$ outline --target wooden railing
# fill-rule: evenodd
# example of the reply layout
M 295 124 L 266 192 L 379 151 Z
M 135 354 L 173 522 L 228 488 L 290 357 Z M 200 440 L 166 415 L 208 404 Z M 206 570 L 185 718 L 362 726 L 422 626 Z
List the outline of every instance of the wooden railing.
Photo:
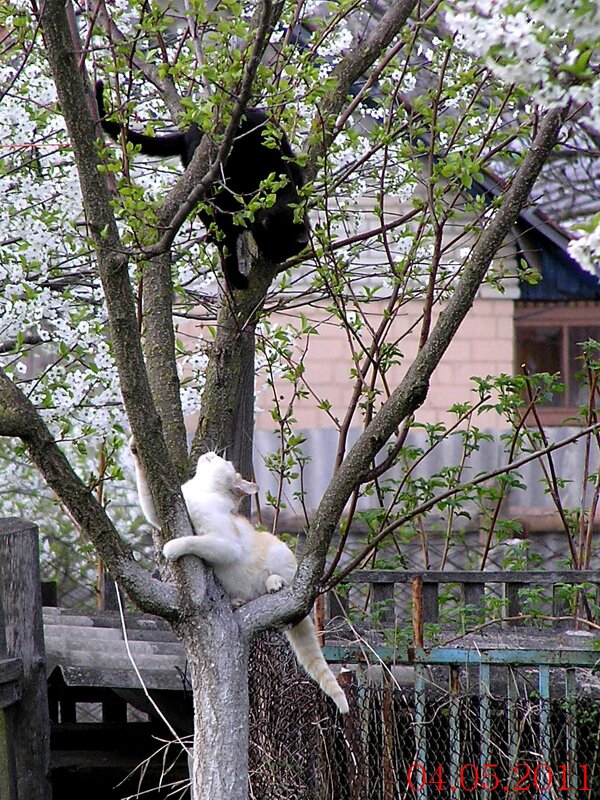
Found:
M 600 570 L 517 571 L 478 572 L 472 571 L 425 571 L 365 570 L 352 573 L 340 588 L 329 593 L 329 617 L 346 616 L 356 609 L 352 596 L 360 587 L 369 589 L 361 593 L 362 611 L 368 614 L 370 608 L 373 612 L 372 617 L 380 627 L 394 627 L 397 622 L 410 622 L 415 604 L 420 604 L 419 615 L 424 623 L 438 623 L 444 618 L 440 611 L 440 590 L 450 584 L 457 585 L 460 591 L 459 602 L 468 607 L 472 616 L 486 617 L 486 596 L 493 594 L 501 600 L 502 616 L 505 622 L 516 626 L 524 624 L 528 615 L 523 612 L 522 590 L 540 587 L 551 587 L 547 613 L 538 615 L 560 627 L 570 626 L 575 617 L 564 597 L 564 586 L 592 585 L 580 594 L 581 611 L 587 619 L 597 623 L 600 603 Z M 402 584 L 412 584 L 411 598 L 405 591 L 403 601 L 399 601 L 396 586 Z

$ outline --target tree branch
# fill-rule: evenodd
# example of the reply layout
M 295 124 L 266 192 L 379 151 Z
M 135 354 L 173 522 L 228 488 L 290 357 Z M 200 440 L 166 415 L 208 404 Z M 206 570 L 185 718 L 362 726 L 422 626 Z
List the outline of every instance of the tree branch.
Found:
M 452 296 L 423 347 L 418 353 L 403 379 L 352 447 L 333 476 L 312 519 L 297 575 L 291 588 L 275 602 L 265 597 L 240 612 L 240 623 L 248 635 L 289 620 L 310 606 L 323 571 L 329 545 L 352 491 L 365 480 L 373 460 L 405 418 L 414 413 L 426 398 L 431 377 L 471 306 L 492 260 L 516 221 L 541 170 L 557 142 L 566 109 L 554 109 L 546 113 L 539 127 L 537 135 L 500 204 L 475 246 Z
M 106 183 L 98 170 L 94 125 L 86 105 L 86 94 L 75 60 L 63 0 L 47 0 L 43 10 L 42 23 L 49 61 L 57 88 L 62 111 L 69 131 L 77 164 L 87 222 L 97 252 L 99 273 L 106 297 L 111 335 L 123 398 L 137 444 L 139 457 L 148 481 L 163 531 L 167 535 L 192 535 L 192 531 L 176 474 L 163 438 L 161 420 L 153 400 L 138 333 L 134 299 L 128 274 L 128 259 L 119 238 Z M 216 175 L 220 161 L 213 163 L 215 175 L 209 172 L 198 185 L 198 176 L 203 172 L 202 161 L 207 158 L 210 141 L 205 137 L 191 164 L 165 202 L 160 212 L 163 221 L 170 219 L 168 234 L 153 255 L 160 255 L 168 247 L 180 224 Z M 242 88 L 218 155 L 222 159 L 226 156 L 251 91 L 252 82 L 274 20 L 271 10 L 271 0 L 263 0 L 261 26 L 242 83 Z M 179 599 L 184 613 L 189 613 L 190 604 L 198 606 L 205 598 L 206 575 L 202 563 L 187 559 L 173 570 L 182 593 Z M 163 299 L 160 314 L 164 332 L 167 319 L 172 333 L 172 322 L 167 313 L 166 290 L 171 288 L 164 279 L 164 268 L 159 283 Z M 260 273 L 269 279 L 266 285 L 256 280 L 256 290 L 262 293 L 262 302 L 273 276 L 267 269 Z M 119 558 L 111 558 L 110 547 L 115 544 L 109 541 L 104 559 L 108 566 L 123 566 Z M 61 484 L 49 467 L 45 477 L 62 497 Z M 86 516 L 82 521 L 85 530 L 93 530 L 98 521 Z M 19 426 L 13 418 L 6 422 L 6 428 L 16 433 Z M 158 296 L 150 291 L 147 299 Z
M 183 107 L 172 77 L 168 75 L 161 77 L 158 68 L 134 52 L 131 55 L 131 61 L 138 70 L 143 74 L 145 78 L 157 88 L 162 100 L 168 109 L 171 117 L 176 124 L 179 120 L 183 113 Z M 98 16 L 101 20 L 109 40 L 116 40 L 122 45 L 127 45 L 129 41 L 115 23 L 106 8 L 105 0 L 97 0 L 102 9 Z
M 177 370 L 175 333 L 173 322 L 173 293 L 172 270 L 170 252 L 166 252 L 143 264 L 142 302 L 143 306 L 143 346 L 151 392 L 162 422 L 163 435 L 180 482 L 186 479 L 188 456 L 186 431 L 181 400 L 179 375 Z
M 277 272 L 277 266 L 259 257 L 253 264 L 249 288 L 232 296 L 228 294 L 224 295 L 217 322 L 217 331 L 205 377 L 206 381 L 202 397 L 200 415 L 192 446 L 190 463 L 194 464 L 206 445 L 213 449 L 226 452 L 228 457 L 246 478 L 252 478 L 252 442 L 254 403 L 255 330 L 269 288 Z
M 164 434 L 180 478 L 185 477 L 187 466 L 187 452 L 185 428 L 181 406 L 178 375 L 175 358 L 175 342 L 173 322 L 171 262 L 166 249 L 154 257 L 144 268 L 143 297 L 145 320 L 144 348 L 152 392 L 163 423 Z M 227 157 L 243 113 L 250 98 L 254 79 L 275 20 L 271 0 L 264 0 L 256 14 L 256 29 L 252 51 L 243 76 L 239 93 L 222 143 L 210 168 L 198 185 L 193 187 L 184 202 L 178 201 L 178 184 L 169 195 L 158 213 L 158 228 L 167 231 L 158 247 L 169 246 L 179 227 L 218 174 L 221 166 Z M 204 152 L 199 160 L 194 159 L 185 173 L 192 172 L 185 180 L 190 182 L 203 166 Z M 219 406 L 215 411 L 217 420 L 222 418 L 221 397 L 218 397 Z M 283 5 L 277 4 L 276 13 L 281 14 Z M 252 363 L 254 351 L 252 346 Z
M 192 533 L 176 474 L 163 439 L 161 421 L 153 400 L 143 358 L 137 324 L 135 304 L 128 273 L 128 256 L 121 243 L 111 206 L 111 197 L 105 180 L 99 171 L 95 127 L 87 106 L 83 82 L 76 63 L 63 0 L 46 0 L 42 13 L 42 26 L 49 62 L 55 82 L 62 111 L 69 133 L 77 166 L 87 224 L 97 253 L 98 269 L 106 300 L 110 331 L 123 399 L 158 513 L 166 532 Z
M 18 436 L 24 441 L 32 459 L 50 487 L 59 497 L 76 523 L 94 545 L 109 570 L 141 609 L 172 620 L 176 617 L 175 592 L 172 587 L 155 579 L 135 561 L 132 551 L 121 539 L 105 511 L 92 492 L 75 473 L 63 453 L 57 445 L 38 412 L 29 400 L 4 373 L 0 370 L 0 435 Z
M 214 153 L 209 136 L 204 136 L 189 165 L 166 198 L 157 215 L 159 226 L 164 232 L 160 241 L 145 251 L 145 256 L 151 258 L 164 252 L 171 246 L 180 228 L 219 175 L 221 166 L 225 162 L 230 150 L 243 114 L 251 96 L 254 79 L 274 25 L 282 12 L 283 4 L 277 2 L 273 10 L 272 0 L 262 0 L 262 4 L 256 13 L 257 24 L 251 54 L 247 63 L 230 119 L 225 129 L 219 148 Z
M 334 82 L 334 86 L 324 98 L 320 106 L 309 137 L 308 162 L 305 171 L 307 182 L 313 180 L 317 174 L 319 160 L 325 156 L 331 143 L 338 132 L 338 117 L 348 99 L 351 87 L 360 77 L 364 75 L 398 34 L 417 5 L 419 0 L 396 0 L 373 29 L 370 35 L 356 47 L 355 47 L 336 65 L 329 79 Z
M 151 392 L 162 423 L 163 435 L 179 480 L 185 480 L 187 465 L 187 440 L 180 395 L 180 386 L 175 355 L 175 337 L 173 325 L 171 258 L 166 250 L 143 267 L 143 307 L 145 311 L 143 346 Z M 178 121 L 184 111 L 171 76 L 161 78 L 157 67 L 132 52 L 131 60 L 144 76 L 156 86 L 174 121 Z M 125 44 L 127 40 L 111 18 L 105 6 L 104 0 L 97 0 L 101 10 L 100 16 L 108 37 Z
M 22 339 L 8 339 L 0 342 L 0 354 L 9 353 L 16 348 L 22 345 L 22 344 L 34 346 L 40 344 L 45 340 L 40 335 L 35 333 L 30 333 L 22 336 Z
M 472 480 L 447 490 L 431 498 L 387 525 L 371 539 L 368 546 L 358 555 L 345 563 L 340 573 L 330 582 L 326 579 L 327 589 L 332 588 L 355 569 L 360 566 L 385 538 L 414 518 L 422 515 L 443 501 L 454 496 L 458 493 L 475 487 L 501 475 L 517 471 L 527 464 L 553 452 L 591 434 L 597 434 L 600 428 L 599 422 L 578 431 L 574 434 L 557 442 L 549 444 L 542 448 L 518 459 L 514 460 L 503 466 L 480 475 Z M 483 572 L 485 562 L 479 567 Z

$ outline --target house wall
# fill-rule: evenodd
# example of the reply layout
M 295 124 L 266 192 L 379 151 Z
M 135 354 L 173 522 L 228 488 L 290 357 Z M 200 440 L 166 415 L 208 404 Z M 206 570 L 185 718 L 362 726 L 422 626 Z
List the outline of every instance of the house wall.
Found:
M 418 421 L 430 423 L 449 422 L 456 418 L 447 411 L 452 405 L 474 399 L 472 377 L 513 372 L 514 314 L 513 291 L 505 294 L 486 292 L 479 296 L 434 374 L 427 399 L 417 414 Z M 353 364 L 347 334 L 335 319 L 323 309 L 311 309 L 307 315 L 320 334 L 311 337 L 304 360 L 306 384 L 314 395 L 296 400 L 294 406 L 295 428 L 306 430 L 333 427 L 331 416 L 318 408 L 317 399 L 327 399 L 331 404 L 331 414 L 341 420 L 350 399 L 353 383 L 350 372 Z M 414 325 L 414 330 L 398 344 L 404 355 L 403 365 L 392 367 L 388 374 L 388 384 L 392 390 L 400 381 L 417 352 L 420 327 L 417 323 L 423 305 L 416 302 L 407 305 L 394 321 L 387 341 L 393 341 Z M 257 429 L 267 431 L 275 428 L 270 412 L 273 403 L 273 390 L 265 385 L 265 372 L 258 374 L 257 383 L 259 412 L 257 418 Z M 289 382 L 277 380 L 275 384 L 277 398 L 283 408 L 289 400 L 291 391 Z M 498 415 L 490 412 L 481 426 L 496 429 L 506 427 Z M 372 308 L 372 321 L 380 320 L 384 304 Z M 306 344 L 302 340 L 297 348 L 298 355 Z M 285 325 L 285 317 L 273 320 Z
M 489 285 L 482 286 L 471 309 L 432 378 L 429 395 L 416 416 L 419 422 L 433 423 L 454 421 L 455 417 L 447 411 L 454 404 L 474 399 L 471 377 L 513 372 L 514 348 L 514 302 L 519 296 L 518 280 L 513 277 L 518 258 L 517 239 L 513 232 L 498 250 L 490 268 L 498 275 L 504 275 L 501 291 Z M 311 430 L 336 427 L 331 416 L 343 419 L 352 391 L 352 349 L 348 334 L 324 304 L 306 306 L 300 310 L 319 331 L 319 335 L 309 337 L 304 376 L 312 396 L 297 400 L 294 405 L 295 429 Z M 389 389 L 396 387 L 417 354 L 426 289 L 424 284 L 415 299 L 405 302 L 397 314 L 385 341 L 391 343 L 396 341 L 404 356 L 402 363 L 392 368 L 387 375 Z M 456 219 L 445 227 L 442 239 L 442 264 L 451 269 L 465 261 L 466 254 L 475 244 L 480 224 L 475 216 L 457 203 L 455 209 L 458 213 Z M 358 298 L 362 281 L 371 286 L 381 284 L 381 275 L 389 272 L 389 257 L 403 265 L 405 252 L 402 242 L 390 237 L 386 251 L 377 237 L 373 238 L 359 257 L 362 277 L 354 282 Z M 258 372 L 256 387 L 259 411 L 256 423 L 257 430 L 270 431 L 275 427 L 270 412 L 274 401 L 274 390 L 264 387 L 266 376 Z M 357 231 L 361 233 L 377 229 L 382 220 L 373 213 L 373 197 L 364 196 L 353 200 L 347 210 L 356 214 Z M 388 195 L 385 202 L 386 221 L 392 221 L 410 210 L 412 204 Z M 362 306 L 361 311 L 374 329 L 380 324 L 386 304 L 382 301 Z M 289 382 L 278 380 L 275 387 L 276 398 L 283 405 L 288 402 L 291 392 Z M 298 309 L 288 315 L 271 315 L 269 323 L 297 323 Z M 490 413 L 481 426 L 493 429 L 505 427 L 499 416 Z M 330 414 L 318 408 L 318 401 L 324 399 L 331 403 Z M 433 325 L 445 305 L 438 302 L 434 307 Z M 307 344 L 306 340 L 298 342 L 297 355 L 304 351 Z M 426 199 L 425 187 L 420 187 L 414 195 Z M 370 336 L 362 335 L 365 348 L 370 346 Z M 415 225 L 408 222 L 404 229 L 407 234 Z M 350 296 L 346 301 L 351 314 L 352 304 Z M 360 425 L 360 419 L 356 416 L 353 424 Z M 360 349 L 354 340 L 354 350 Z
M 270 510 L 265 500 L 267 492 L 280 497 L 280 528 L 290 530 L 302 529 L 306 515 L 317 507 L 333 472 L 338 438 L 334 417 L 341 421 L 352 391 L 352 358 L 347 333 L 324 306 L 307 305 L 300 310 L 320 334 L 296 341 L 296 356 L 303 359 L 309 396 L 295 400 L 292 430 L 305 438 L 302 450 L 308 464 L 302 472 L 279 488 L 277 476 L 266 467 L 264 458 L 280 447 L 276 423 L 270 413 L 276 400 L 284 413 L 291 394 L 290 384 L 279 376 L 273 389 L 265 386 L 267 377 L 264 369 L 258 371 L 256 383 L 258 408 L 254 441 L 256 479 L 261 489 L 261 510 L 268 521 Z M 519 298 L 517 281 L 506 281 L 502 293 L 484 286 L 432 378 L 428 397 L 417 413 L 417 421 L 430 423 L 455 422 L 455 417 L 447 411 L 453 404 L 475 399 L 471 377 L 514 373 L 515 302 Z M 532 462 L 519 470 L 525 489 L 512 488 L 505 499 L 503 515 L 526 520 L 529 531 L 550 514 L 549 530 L 559 530 L 541 464 Z M 561 493 L 564 508 L 575 508 L 579 505 L 586 458 L 586 441 L 581 439 L 554 452 L 553 459 L 557 475 L 566 481 Z M 501 438 L 508 428 L 500 415 L 490 412 L 476 420 L 477 425 L 493 434 L 491 440 L 482 442 L 469 461 L 469 474 L 474 475 L 497 469 L 507 464 L 506 442 Z M 406 304 L 393 322 L 389 340 L 399 337 L 414 325 L 414 330 L 400 342 L 405 361 L 388 373 L 388 385 L 393 389 L 398 383 L 417 352 L 421 303 Z M 461 437 L 451 436 L 433 449 L 417 467 L 414 475 L 426 477 L 438 472 L 446 466 L 461 463 L 463 452 Z M 299 325 L 299 310 L 286 314 L 271 314 L 269 323 Z M 572 435 L 576 429 L 546 428 L 548 441 L 556 442 Z M 408 442 L 428 450 L 425 432 L 414 429 Z M 350 426 L 348 444 L 352 444 L 361 432 L 361 419 L 357 415 Z M 202 324 L 188 322 L 187 335 L 209 338 Z M 370 321 L 375 326 L 380 319 L 385 305 L 372 303 Z M 359 509 L 376 507 L 377 497 L 364 496 L 359 503 Z M 473 515 L 468 523 L 476 532 L 478 524 L 477 509 L 469 507 L 462 509 Z M 331 404 L 330 414 L 318 408 L 318 401 L 327 398 Z M 594 453 L 586 474 L 595 474 L 598 456 Z M 428 515 L 427 524 L 437 524 L 434 512 Z M 462 550 L 455 566 L 464 566 Z M 539 536 L 548 537 L 548 531 L 545 527 Z M 565 553 L 557 544 L 556 553 Z

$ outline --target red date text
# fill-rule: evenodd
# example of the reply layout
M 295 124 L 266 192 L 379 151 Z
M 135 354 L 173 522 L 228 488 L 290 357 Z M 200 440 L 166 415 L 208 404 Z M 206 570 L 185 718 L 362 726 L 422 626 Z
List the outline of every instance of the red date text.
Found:
M 531 764 L 524 762 L 515 764 L 510 775 L 502 776 L 497 763 L 487 763 L 480 765 L 469 763 L 460 766 L 457 778 L 453 781 L 458 785 L 451 785 L 441 764 L 428 773 L 424 765 L 416 762 L 409 767 L 407 774 L 407 788 L 417 792 L 428 786 L 437 791 L 455 791 L 459 789 L 464 792 L 505 790 L 518 791 L 569 791 L 576 786 L 580 792 L 591 791 L 587 765 L 578 765 L 577 770 L 569 769 L 568 764 L 557 765 L 554 769 L 545 763 Z

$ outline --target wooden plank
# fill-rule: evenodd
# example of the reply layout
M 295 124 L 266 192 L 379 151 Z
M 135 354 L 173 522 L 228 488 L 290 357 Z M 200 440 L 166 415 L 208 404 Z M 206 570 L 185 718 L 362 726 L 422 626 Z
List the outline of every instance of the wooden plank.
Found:
M 426 711 L 426 675 L 425 668 L 418 665 L 415 669 L 415 677 L 414 681 L 415 693 L 415 722 L 414 726 L 415 734 L 415 750 L 417 770 L 413 785 L 420 786 L 418 794 L 420 800 L 425 800 L 429 797 L 427 782 L 423 780 L 419 782 L 419 774 L 425 774 L 427 766 L 427 731 L 428 723 Z
M 322 649 L 326 660 L 332 663 L 362 663 L 377 660 L 387 664 L 406 665 L 455 665 L 476 666 L 482 663 L 511 666 L 537 666 L 541 665 L 569 667 L 583 667 L 590 668 L 598 665 L 598 652 L 590 650 L 503 649 L 493 648 L 485 648 L 462 649 L 445 647 L 426 649 L 414 648 L 375 647 L 366 653 L 360 646 L 335 646 L 327 645 Z
M 472 606 L 476 613 L 481 611 L 483 607 L 483 601 L 485 589 L 485 582 L 479 583 L 461 583 L 461 591 L 463 602 L 466 605 Z
M 538 673 L 539 703 L 539 751 L 541 755 L 540 763 L 546 765 L 550 765 L 551 740 L 550 717 L 550 668 L 546 665 L 540 665 Z M 552 780 L 548 781 L 548 775 L 542 772 L 539 795 L 540 800 L 550 800 L 554 793 L 551 789 Z
M 424 635 L 423 626 L 424 622 L 423 611 L 423 579 L 419 576 L 412 580 L 412 618 L 413 642 L 416 647 L 423 647 L 424 643 Z
M 339 593 L 334 589 L 327 593 L 329 604 L 329 618 L 332 619 L 338 617 L 345 619 L 347 619 L 349 614 L 349 602 L 346 593 Z
M 436 664 L 452 663 L 477 664 L 485 663 L 503 665 L 536 666 L 540 665 L 555 666 L 571 666 L 592 667 L 598 664 L 598 655 L 595 651 L 542 650 L 491 649 L 487 650 L 453 650 L 449 648 L 434 648 L 429 652 L 415 653 L 415 660 L 423 663 Z
M 19 796 L 28 800 L 49 800 L 51 793 L 48 777 L 50 763 L 48 701 L 45 665 L 40 578 L 38 557 L 39 549 L 37 526 L 15 518 L 0 519 L 0 600 L 4 622 L 7 652 L 12 657 L 21 659 L 23 665 L 22 696 L 20 701 L 5 711 L 11 721 L 16 767 L 16 781 L 19 788 Z
M 482 662 L 479 667 L 479 719 L 480 741 L 480 765 L 481 773 L 483 776 L 485 765 L 490 762 L 491 724 L 490 704 L 491 696 L 490 665 Z
M 519 744 L 521 740 L 523 720 L 522 715 L 519 709 L 519 699 L 518 674 L 511 665 L 506 671 L 507 683 L 507 713 L 508 735 L 507 740 L 509 763 L 512 766 L 516 765 L 519 751 Z M 507 781 L 508 787 L 507 791 L 512 792 L 514 797 L 513 786 L 517 778 L 511 768 Z
M 0 685 L 0 710 L 10 707 L 20 700 L 22 695 L 20 681 L 16 681 L 12 682 L 8 682 Z M 0 795 L 0 800 L 1 800 L 1 793 Z
M 118 611 L 119 607 L 117 596 L 119 590 L 115 581 L 103 567 L 99 576 L 99 608 L 104 611 Z
M 552 615 L 556 617 L 567 617 L 572 616 L 571 603 L 563 596 L 561 596 L 563 587 L 555 584 L 552 591 Z M 573 625 L 573 619 L 562 619 L 554 621 L 554 626 L 563 629 L 567 629 Z
M 11 659 L 7 658 L 5 618 L 0 586 L 0 747 L 0 800 L 18 800 L 17 791 L 14 747 L 12 729 L 12 720 L 6 709 L 20 699 L 21 693 L 20 681 L 22 674 L 22 663 L 20 659 Z
M 51 680 L 60 675 L 66 685 L 70 688 L 89 688 L 140 689 L 140 680 L 131 668 L 116 669 L 110 666 L 95 668 L 77 665 L 68 666 L 63 664 L 52 672 Z M 183 660 L 177 664 L 169 664 L 165 663 L 162 669 L 140 670 L 145 686 L 149 689 L 181 690 L 182 682 L 181 675 L 178 669 L 182 670 L 186 666 Z
M 10 721 L 8 714 L 4 710 L 0 710 L 0 800 L 18 800 L 17 789 L 13 740 Z
M 461 750 L 462 752 L 461 742 L 460 711 L 459 680 L 460 678 L 459 667 L 452 665 L 449 669 L 449 691 L 450 697 L 448 713 L 449 713 L 448 723 L 449 727 L 449 776 L 450 786 L 455 788 L 460 786 Z
M 423 623 L 436 623 L 439 619 L 439 587 L 437 583 L 428 581 L 423 581 L 422 595 L 423 597 Z M 426 574 L 429 579 L 429 573 L 426 573 Z
M 323 594 L 319 594 L 316 598 L 313 608 L 315 628 L 316 630 L 321 647 L 324 643 L 325 613 L 325 597 Z
M 21 697 L 21 689 L 22 663 L 20 659 L 6 659 L 0 662 L 0 710 L 16 703 Z M 0 800 L 2 800 L 2 795 L 0 791 Z
M 0 660 L 0 685 L 10 682 L 17 681 L 21 678 L 23 671 L 22 663 L 21 659 L 15 658 Z
M 394 582 L 384 583 L 379 582 L 372 586 L 372 601 L 376 605 L 370 610 L 374 611 L 374 615 L 377 622 L 377 627 L 389 628 L 393 628 L 395 624 L 394 589 Z
M 575 670 L 571 668 L 566 670 L 565 692 L 566 710 L 566 718 L 565 733 L 567 744 L 567 770 L 569 791 L 568 800 L 576 800 L 579 796 L 578 786 L 579 782 L 578 755 L 578 724 L 576 711 L 577 685 Z
M 506 616 L 511 617 L 519 616 L 522 612 L 519 591 L 523 587 L 523 583 L 519 580 L 518 582 L 513 580 L 504 584 L 504 597 L 506 601 Z M 523 625 L 523 621 L 511 621 L 509 625 L 516 626 Z

